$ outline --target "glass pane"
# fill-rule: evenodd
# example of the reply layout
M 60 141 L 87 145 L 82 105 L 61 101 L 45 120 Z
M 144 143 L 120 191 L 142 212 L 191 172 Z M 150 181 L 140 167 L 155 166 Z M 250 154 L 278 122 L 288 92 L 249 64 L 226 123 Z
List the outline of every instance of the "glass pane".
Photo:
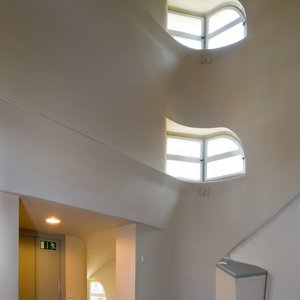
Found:
M 167 27 L 168 29 L 186 33 L 195 35 L 200 36 L 202 35 L 203 29 L 203 22 L 202 18 L 195 17 L 193 16 L 183 15 L 175 13 L 169 12 L 168 15 L 168 23 Z
M 237 144 L 231 139 L 226 137 L 222 137 L 218 138 L 215 138 L 207 141 L 207 157 L 209 157 L 220 154 L 232 151 L 239 150 L 239 148 Z
M 191 39 L 180 37 L 178 37 L 174 35 L 171 36 L 180 43 L 190 48 L 199 50 L 203 48 L 202 45 L 202 41 L 198 40 Z
M 244 160 L 242 155 L 239 155 L 235 156 L 210 162 L 207 163 L 206 177 L 207 179 L 211 179 L 219 177 L 232 175 L 244 172 Z
M 236 10 L 232 9 L 224 9 L 209 17 L 208 20 L 208 26 L 209 28 L 208 32 L 211 33 L 221 28 L 240 17 L 240 15 Z
M 95 296 L 91 296 L 91 299 L 89 300 L 106 300 L 106 298 L 104 297 Z
M 245 37 L 245 33 L 244 26 L 242 22 L 240 22 L 240 23 L 219 34 L 214 37 L 209 39 L 208 43 L 208 47 L 209 49 L 213 49 L 223 47 L 237 42 L 241 40 Z
M 105 294 L 105 292 L 103 286 L 98 282 L 91 282 L 90 285 L 90 292 L 93 294 Z
M 181 178 L 190 180 L 195 181 L 201 181 L 200 163 L 196 163 L 179 161 L 171 160 L 167 160 L 167 174 L 177 178 Z
M 184 139 L 169 137 L 167 139 L 167 154 L 185 156 L 185 157 L 189 157 L 200 158 L 201 156 L 201 142 L 196 140 Z

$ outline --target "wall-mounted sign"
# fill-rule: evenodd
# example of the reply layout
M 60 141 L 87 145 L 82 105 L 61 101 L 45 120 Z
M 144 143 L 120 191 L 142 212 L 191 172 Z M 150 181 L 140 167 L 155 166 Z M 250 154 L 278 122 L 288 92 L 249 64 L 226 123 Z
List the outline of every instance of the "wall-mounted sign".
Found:
M 40 248 L 46 250 L 54 250 L 58 249 L 56 247 L 56 242 L 48 241 L 40 241 Z

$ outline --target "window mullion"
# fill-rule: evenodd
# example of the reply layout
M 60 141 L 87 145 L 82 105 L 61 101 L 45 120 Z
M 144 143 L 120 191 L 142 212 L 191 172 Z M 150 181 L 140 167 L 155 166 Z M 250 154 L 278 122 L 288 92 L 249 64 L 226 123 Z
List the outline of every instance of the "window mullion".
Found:
M 206 166 L 207 158 L 206 153 L 207 155 L 207 148 L 206 150 L 207 144 L 207 140 L 205 139 L 204 141 L 203 139 L 202 146 L 203 144 L 202 149 L 203 156 L 202 163 L 202 181 L 206 181 Z
M 168 29 L 168 32 L 173 36 L 181 37 L 194 40 L 201 41 L 203 40 L 203 36 L 202 35 L 198 36 L 200 35 L 195 35 L 188 33 L 184 33 L 186 32 L 179 31 Z
M 207 35 L 207 40 L 208 40 L 220 34 L 233 27 L 241 22 L 244 22 L 244 17 L 240 16 L 239 18 L 231 22 L 224 26 L 209 34 L 208 32 Z
M 223 153 L 208 157 L 206 159 L 207 162 L 214 161 L 227 158 L 239 155 L 243 155 L 243 154 L 239 148 L 238 150 L 236 150 L 228 152 Z
M 180 161 L 187 162 L 199 163 L 201 162 L 201 158 L 193 157 L 182 156 L 180 155 L 167 154 L 167 159 L 170 160 Z

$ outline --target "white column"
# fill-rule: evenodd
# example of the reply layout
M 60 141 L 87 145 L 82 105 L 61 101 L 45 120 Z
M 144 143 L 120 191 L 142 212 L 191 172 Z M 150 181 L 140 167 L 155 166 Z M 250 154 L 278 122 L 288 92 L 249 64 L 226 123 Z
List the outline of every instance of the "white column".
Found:
M 136 296 L 136 232 L 136 225 L 134 224 L 118 227 L 116 242 L 116 300 L 135 300 Z
M 18 257 L 19 235 L 19 197 L 15 195 L 8 194 L 0 192 L 0 260 L 0 291 L 1 299 L 18 300 Z

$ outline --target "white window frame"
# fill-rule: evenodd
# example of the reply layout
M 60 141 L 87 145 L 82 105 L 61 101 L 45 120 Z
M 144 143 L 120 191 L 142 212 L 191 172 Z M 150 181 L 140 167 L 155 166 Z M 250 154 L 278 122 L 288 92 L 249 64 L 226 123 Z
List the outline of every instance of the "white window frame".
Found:
M 166 153 L 166 160 L 171 160 L 175 161 L 188 162 L 198 163 L 200 166 L 200 180 L 199 182 L 203 181 L 203 165 L 204 161 L 203 156 L 204 155 L 203 150 L 204 148 L 203 143 L 203 139 L 196 138 L 190 137 L 167 134 L 167 139 L 169 138 L 173 138 L 181 140 L 187 140 L 200 142 L 200 147 L 201 151 L 199 154 L 199 158 L 187 156 L 178 155 L 170 154 Z M 177 177 L 175 178 L 187 180 L 194 182 L 193 180 L 184 178 L 182 177 Z M 197 182 L 199 181 L 194 181 Z
M 168 160 L 187 162 L 199 163 L 200 167 L 200 180 L 198 181 L 192 180 L 187 178 L 179 177 L 175 178 L 180 179 L 187 181 L 194 182 L 209 182 L 233 178 L 240 176 L 246 173 L 246 169 L 245 156 L 242 146 L 239 141 L 235 138 L 229 135 L 224 134 L 216 135 L 209 137 L 191 137 L 176 135 L 171 133 L 167 133 L 166 146 L 167 150 L 167 146 L 168 138 L 173 138 L 181 140 L 188 140 L 200 142 L 200 157 L 198 158 L 187 156 L 168 154 L 166 150 L 166 164 Z M 224 175 L 216 177 L 209 179 L 207 177 L 207 163 L 211 162 L 232 157 L 236 156 L 241 154 L 243 161 L 243 171 L 228 175 Z M 232 140 L 237 146 L 239 149 L 207 157 L 207 152 L 208 142 L 214 139 L 218 139 L 219 138 L 226 138 Z
M 178 31 L 170 29 L 167 29 L 170 35 L 175 38 L 176 37 L 180 37 L 185 38 L 191 40 L 200 41 L 201 43 L 201 49 L 204 49 L 204 44 L 205 35 L 204 37 L 205 29 L 205 18 L 202 16 L 195 15 L 176 11 L 177 10 L 168 9 L 168 13 L 170 13 L 187 17 L 201 20 L 202 26 L 202 28 L 201 35 L 196 35 L 188 33 L 182 31 Z
M 201 41 L 201 49 L 208 49 L 209 40 L 214 37 L 222 33 L 238 24 L 242 21 L 244 28 L 244 39 L 247 35 L 246 17 L 242 11 L 238 7 L 230 5 L 226 5 L 228 6 L 223 6 L 219 8 L 215 9 L 204 15 L 198 15 L 191 13 L 177 11 L 172 8 L 168 8 L 168 13 L 178 14 L 183 16 L 193 18 L 197 18 L 202 20 L 202 32 L 201 36 L 191 34 L 180 31 L 170 30 L 172 29 L 166 29 L 173 38 L 178 37 L 182 37 L 187 39 Z M 209 34 L 209 27 L 208 29 L 209 18 L 223 10 L 227 9 L 232 9 L 236 11 L 240 16 L 239 18 L 225 25 L 214 32 Z
M 247 34 L 246 25 L 246 18 L 242 11 L 241 10 L 234 6 L 225 6 L 216 10 L 215 10 L 207 15 L 205 19 L 205 25 L 206 30 L 205 35 L 205 49 L 208 49 L 209 40 L 220 34 L 233 27 L 240 23 L 243 23 L 244 29 L 244 38 L 245 38 Z M 211 33 L 209 33 L 209 18 L 215 15 L 223 10 L 228 10 L 226 9 L 231 9 L 236 11 L 239 15 L 240 17 L 237 19 L 227 24 L 215 31 Z
M 203 166 L 204 172 L 204 178 L 203 176 L 205 182 L 219 180 L 225 178 L 229 178 L 236 177 L 240 175 L 245 174 L 246 170 L 245 160 L 245 156 L 244 151 L 241 145 L 236 139 L 231 136 L 227 135 L 218 135 L 208 138 L 207 137 L 204 141 L 204 168 Z M 217 161 L 223 159 L 229 158 L 240 155 L 241 155 L 243 160 L 243 171 L 228 175 L 224 175 L 212 178 L 213 179 L 208 179 L 207 176 L 207 164 L 210 162 Z M 229 139 L 235 143 L 239 149 L 215 155 L 208 157 L 207 156 L 207 152 L 208 142 L 215 139 L 219 139 L 217 138 L 225 138 Z

